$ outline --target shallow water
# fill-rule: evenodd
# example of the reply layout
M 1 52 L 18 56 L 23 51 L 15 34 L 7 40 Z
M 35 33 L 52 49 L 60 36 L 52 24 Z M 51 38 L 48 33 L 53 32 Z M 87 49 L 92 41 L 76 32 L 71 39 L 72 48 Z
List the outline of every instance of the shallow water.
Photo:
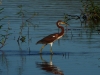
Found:
M 36 46 L 36 42 L 41 39 L 45 36 L 52 33 L 58 32 L 58 28 L 56 26 L 56 21 L 61 19 L 62 21 L 64 18 L 64 13 L 66 13 L 72 15 L 80 15 L 80 8 L 82 8 L 80 0 L 75 0 L 77 1 L 71 0 L 57 0 L 59 1 L 51 0 L 41 0 L 43 1 L 38 0 L 32 1 L 34 0 L 27 1 L 29 0 L 14 0 L 16 1 L 10 0 L 3 0 L 1 6 L 0 4 L 0 8 L 4 8 L 3 12 L 0 15 L 1 17 L 5 16 L 9 16 L 0 22 L 2 24 L 4 24 L 0 32 L 0 34 L 6 34 L 5 30 L 9 27 L 12 29 L 7 32 L 11 34 L 7 37 L 6 43 L 0 50 L 0 75 L 56 75 L 54 74 L 63 75 L 99 75 L 100 73 L 100 41 L 99 37 L 100 37 L 99 31 L 93 30 L 88 29 L 90 28 L 85 28 L 83 23 L 83 26 L 81 26 L 80 20 L 77 20 L 73 19 L 67 22 L 71 26 L 67 26 L 69 27 L 64 26 L 65 30 L 65 35 L 59 40 L 54 42 L 53 46 L 53 50 L 54 54 L 52 55 L 51 56 L 50 49 L 50 45 L 47 45 L 43 50 L 43 54 L 39 54 L 39 51 L 42 45 L 38 44 Z M 24 16 L 23 18 L 17 14 L 20 10 L 19 5 L 22 5 L 22 9 L 24 13 L 25 18 Z M 25 36 L 25 42 L 21 42 L 21 36 Z M 100 1 L 95 1 L 98 2 Z M 21 29 L 22 26 L 22 31 Z

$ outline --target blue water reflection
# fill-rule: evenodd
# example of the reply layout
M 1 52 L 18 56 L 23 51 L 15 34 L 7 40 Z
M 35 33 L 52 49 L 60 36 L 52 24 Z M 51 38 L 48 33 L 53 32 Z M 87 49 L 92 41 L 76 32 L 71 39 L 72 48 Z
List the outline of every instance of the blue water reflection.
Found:
M 53 52 L 56 54 L 52 55 L 48 52 L 50 51 L 46 52 L 42 52 L 44 53 L 41 55 L 37 52 L 39 51 L 33 51 L 29 53 L 29 51 L 12 51 L 8 50 L 10 51 L 6 51 L 2 53 L 3 52 L 0 52 L 1 56 L 0 54 L 0 62 L 1 66 L 0 64 L 1 75 L 6 74 L 4 75 L 16 74 L 14 75 L 19 75 L 36 74 L 46 75 L 53 74 L 58 74 L 59 72 L 59 75 L 65 75 L 67 74 L 72 75 L 77 74 L 81 74 L 85 72 L 86 75 L 91 74 L 91 75 L 95 74 L 99 74 L 100 72 L 99 73 L 100 67 L 100 53 L 98 52 L 65 52 L 67 53 L 63 52 L 62 53 L 58 52 Z

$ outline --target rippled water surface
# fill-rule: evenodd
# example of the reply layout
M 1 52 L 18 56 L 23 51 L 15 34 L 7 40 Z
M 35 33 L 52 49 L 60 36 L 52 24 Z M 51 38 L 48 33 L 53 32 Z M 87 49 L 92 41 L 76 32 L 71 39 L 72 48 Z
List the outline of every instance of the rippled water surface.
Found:
M 99 31 L 84 27 L 84 23 L 82 25 L 79 19 L 77 20 L 73 19 L 68 21 L 69 26 L 68 27 L 64 26 L 65 30 L 65 35 L 59 40 L 54 42 L 53 46 L 53 50 L 54 54 L 52 55 L 51 56 L 50 49 L 50 45 L 47 45 L 43 50 L 43 54 L 39 54 L 39 51 L 42 45 L 40 44 L 36 45 L 36 42 L 41 39 L 45 36 L 49 34 L 55 33 L 59 31 L 57 27 L 56 26 L 56 21 L 59 20 L 64 20 L 64 14 L 74 15 L 78 15 L 79 16 L 81 12 L 80 9 L 82 9 L 82 4 L 80 0 L 31 0 L 2 0 L 0 3 L 0 10 L 2 7 L 2 13 L 0 13 L 0 24 L 0 25 L 4 26 L 0 29 L 0 39 L 2 43 L 6 39 L 2 39 L 3 37 L 2 35 L 10 34 L 7 37 L 5 45 L 1 48 L 0 49 L 0 75 L 99 75 L 100 73 L 100 36 Z M 100 3 L 99 0 L 98 0 L 94 2 Z M 1 20 L 4 16 L 5 18 Z M 2 46 L 1 43 L 0 46 Z

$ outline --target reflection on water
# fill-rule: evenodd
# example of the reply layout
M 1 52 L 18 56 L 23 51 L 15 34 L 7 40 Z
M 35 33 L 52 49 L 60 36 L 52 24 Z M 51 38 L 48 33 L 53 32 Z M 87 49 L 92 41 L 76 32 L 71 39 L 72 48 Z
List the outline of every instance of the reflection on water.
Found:
M 55 74 L 64 75 L 62 70 L 59 68 L 57 67 L 59 66 L 54 65 L 52 61 L 52 56 L 54 55 L 50 55 L 50 61 L 49 62 L 45 60 L 42 58 L 42 54 L 40 54 L 40 60 L 41 58 L 42 62 L 36 62 L 37 68 L 40 68 L 42 70 L 47 71 L 45 72 Z
M 4 51 L 0 50 L 0 66 L 5 67 L 5 70 L 7 70 L 7 74 L 8 74 L 8 70 L 9 66 L 7 57 Z M 2 73 L 3 71 L 4 70 L 0 69 L 0 73 Z M 0 74 L 0 75 L 1 75 L 2 74 Z
M 88 75 L 87 70 L 89 72 L 89 75 L 93 75 L 91 74 L 93 73 L 100 73 L 100 52 L 67 52 L 63 52 L 63 54 L 59 52 L 55 52 L 54 55 L 51 55 L 48 50 L 48 52 L 44 52 L 43 54 L 39 54 L 38 51 L 32 51 L 31 50 L 30 55 L 28 51 L 12 51 L 8 50 L 10 51 L 0 51 L 0 75 L 29 75 L 33 74 L 40 75 L 40 74 L 43 75 L 48 75 L 52 74 L 59 75 L 65 75 L 69 74 L 70 75 L 74 75 L 74 74 L 78 75 L 82 74 L 83 75 L 82 73 L 86 72 L 85 74 Z M 93 70 L 93 72 L 91 73 L 91 70 Z

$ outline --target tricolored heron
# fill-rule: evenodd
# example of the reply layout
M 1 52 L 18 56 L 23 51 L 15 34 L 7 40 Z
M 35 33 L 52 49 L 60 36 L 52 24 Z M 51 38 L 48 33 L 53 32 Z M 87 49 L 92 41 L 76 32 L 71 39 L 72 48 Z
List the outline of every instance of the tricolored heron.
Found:
M 68 25 L 66 23 L 60 20 L 59 19 L 56 23 L 57 27 L 61 29 L 61 31 L 62 32 L 58 33 L 51 34 L 38 41 L 36 44 L 45 44 L 41 47 L 40 52 L 41 54 L 43 49 L 47 44 L 50 44 L 51 45 L 51 49 L 50 50 L 53 55 L 52 48 L 52 46 L 54 41 L 60 39 L 64 34 L 64 28 L 61 26 L 59 25 L 63 24 Z

